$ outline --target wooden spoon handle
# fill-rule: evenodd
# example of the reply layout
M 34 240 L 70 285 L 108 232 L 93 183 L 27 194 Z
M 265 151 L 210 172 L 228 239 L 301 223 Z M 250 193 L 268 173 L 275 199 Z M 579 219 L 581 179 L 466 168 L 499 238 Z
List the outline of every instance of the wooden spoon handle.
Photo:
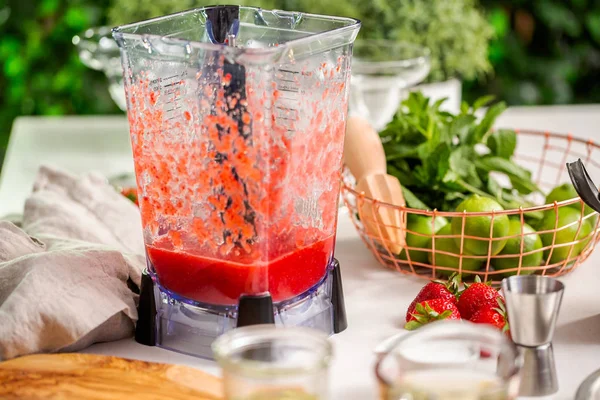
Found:
M 364 118 L 353 116 L 348 119 L 345 136 L 344 151 L 344 162 L 357 181 L 360 181 L 363 177 L 374 174 L 385 174 L 387 170 L 384 150 L 379 135 L 368 122 Z

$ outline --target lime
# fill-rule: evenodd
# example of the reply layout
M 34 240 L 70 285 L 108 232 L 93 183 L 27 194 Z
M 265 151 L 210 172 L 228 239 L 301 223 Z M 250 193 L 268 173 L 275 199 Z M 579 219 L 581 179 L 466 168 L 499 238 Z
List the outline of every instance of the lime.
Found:
M 418 215 L 412 215 L 408 217 L 407 225 L 407 229 L 406 240 L 407 247 L 426 249 L 431 248 L 431 238 L 433 233 L 433 217 L 422 216 Z M 411 249 L 412 250 L 408 250 L 411 262 L 427 263 L 428 257 L 428 252 Z M 437 232 L 439 229 L 448 224 L 447 218 L 439 217 L 435 217 L 435 231 Z M 408 260 L 405 248 L 400 255 L 401 260 Z M 427 236 L 418 235 L 414 233 L 419 233 Z
M 557 186 L 550 191 L 545 200 L 546 204 L 551 204 L 555 201 L 559 202 L 576 198 L 580 198 L 574 187 L 571 183 L 564 183 L 564 184 Z M 595 211 L 585 204 L 584 209 L 584 215 L 589 215 Z M 581 212 L 581 203 L 575 203 L 568 206 L 573 208 Z M 596 216 L 585 219 L 595 226 L 598 215 L 594 215 Z
M 543 246 L 541 238 L 532 227 L 527 224 L 523 224 L 523 253 L 533 252 L 532 251 L 541 249 Z M 496 270 L 502 270 L 518 268 L 519 264 L 519 256 L 516 257 L 492 259 L 492 264 Z M 505 246 L 498 255 L 507 255 L 512 254 L 521 255 L 521 237 L 508 238 Z M 543 253 L 541 250 L 540 251 L 523 256 L 521 264 L 522 267 L 529 267 L 541 265 Z M 510 222 L 508 236 L 521 235 L 521 222 L 517 219 L 511 219 Z M 532 274 L 535 270 L 522 270 L 519 274 L 524 275 Z M 504 274 L 504 276 L 516 275 L 517 271 L 512 271 Z
M 559 247 L 555 247 L 550 258 L 550 264 L 558 263 L 570 257 L 575 257 L 582 251 L 590 240 L 593 229 L 591 223 L 583 221 L 579 230 L 581 211 L 571 207 L 560 207 L 558 210 L 558 219 L 556 235 L 554 245 L 566 244 L 577 240 L 586 239 L 574 246 L 567 245 Z M 554 209 L 546 212 L 538 228 L 538 231 L 546 231 L 555 229 L 556 219 L 556 212 Z M 554 231 L 547 233 L 541 233 L 540 236 L 544 246 L 551 246 L 553 241 Z M 547 259 L 550 253 L 550 249 L 544 250 L 544 257 Z M 577 235 L 578 229 L 580 233 Z
M 492 216 L 470 216 L 466 215 L 464 223 L 464 235 L 483 238 L 481 240 L 477 239 L 464 239 L 464 245 L 463 249 L 467 253 L 475 255 L 487 255 L 490 239 L 490 230 L 493 238 L 501 238 L 507 236 L 509 229 L 509 218 L 505 215 L 496 215 L 493 220 L 493 230 L 492 228 Z M 484 212 L 499 211 L 503 210 L 502 206 L 492 199 L 476 195 L 472 195 L 459 204 L 456 209 L 457 212 Z M 453 235 L 461 235 L 463 221 L 463 217 L 454 217 L 451 223 Z M 491 247 L 491 255 L 495 255 L 499 253 L 505 245 L 506 240 L 493 240 Z M 456 237 L 457 246 L 460 248 L 461 237 Z
M 435 267 L 444 267 L 453 268 L 457 271 L 447 270 L 439 270 L 438 272 L 442 275 L 450 276 L 454 272 L 459 271 L 460 259 L 460 251 L 453 238 L 435 238 Z M 465 275 L 464 271 L 475 271 L 480 269 L 485 260 L 481 259 L 467 258 L 463 257 L 462 262 L 462 274 Z M 452 235 L 452 228 L 450 224 L 447 224 L 439 230 L 436 234 L 441 236 Z M 429 263 L 433 265 L 433 252 L 428 254 Z M 456 254 L 456 256 L 440 253 L 437 251 L 441 251 Z
M 551 204 L 555 201 L 559 202 L 576 198 L 580 198 L 574 187 L 571 183 L 564 183 L 564 184 L 554 187 L 546 197 L 546 204 Z M 593 212 L 594 212 L 589 206 L 585 205 L 584 209 L 585 211 L 585 216 Z M 569 206 L 578 210 L 582 209 L 580 203 L 575 203 Z

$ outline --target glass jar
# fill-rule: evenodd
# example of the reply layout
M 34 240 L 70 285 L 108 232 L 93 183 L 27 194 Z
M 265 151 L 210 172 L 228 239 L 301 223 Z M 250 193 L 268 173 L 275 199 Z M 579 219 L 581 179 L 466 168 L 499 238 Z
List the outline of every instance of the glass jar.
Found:
M 439 321 L 425 326 L 400 338 L 378 359 L 375 372 L 379 383 L 381 400 L 511 400 L 517 397 L 519 386 L 519 374 L 522 362 L 517 349 L 513 342 L 503 333 L 494 327 L 462 321 Z
M 218 338 L 213 344 L 214 357 L 222 368 L 225 397 L 229 400 L 324 400 L 328 398 L 328 371 L 333 349 L 327 335 L 313 329 L 298 327 L 275 327 L 275 325 L 256 325 L 232 330 Z

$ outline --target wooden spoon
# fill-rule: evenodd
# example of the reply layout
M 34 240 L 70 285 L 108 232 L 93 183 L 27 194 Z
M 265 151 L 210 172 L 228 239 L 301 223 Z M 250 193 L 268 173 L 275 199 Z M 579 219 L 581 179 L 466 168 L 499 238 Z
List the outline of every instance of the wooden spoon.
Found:
M 0 399 L 51 399 L 110 400 L 114 399 L 141 400 L 164 400 L 168 399 L 191 400 L 224 400 L 221 379 L 190 367 L 131 360 L 109 356 L 76 353 L 68 354 L 44 354 L 25 356 L 0 363 Z
M 346 131 L 344 150 L 344 161 L 357 181 L 356 190 L 364 193 L 366 197 L 397 206 L 406 206 L 399 180 L 395 177 L 387 174 L 386 160 L 384 150 L 379 136 L 366 120 L 360 117 L 353 116 L 348 119 Z M 406 225 L 405 214 L 391 207 L 382 205 L 375 207 L 371 201 L 365 201 L 359 212 L 362 221 L 368 233 L 375 238 L 381 238 L 380 243 L 394 254 L 399 254 L 405 245 L 405 229 Z

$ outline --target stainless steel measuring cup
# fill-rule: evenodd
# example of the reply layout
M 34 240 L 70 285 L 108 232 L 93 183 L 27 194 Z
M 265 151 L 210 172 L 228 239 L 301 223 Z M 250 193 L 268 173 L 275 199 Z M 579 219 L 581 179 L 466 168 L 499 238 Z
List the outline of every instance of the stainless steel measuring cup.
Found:
M 559 281 L 553 278 L 542 276 L 531 275 L 527 276 L 513 276 L 502 280 L 502 288 L 504 293 L 512 338 L 519 348 L 523 356 L 522 380 L 519 392 L 520 396 L 546 396 L 558 392 L 558 384 L 552 344 L 552 340 L 564 291 L 564 285 Z

